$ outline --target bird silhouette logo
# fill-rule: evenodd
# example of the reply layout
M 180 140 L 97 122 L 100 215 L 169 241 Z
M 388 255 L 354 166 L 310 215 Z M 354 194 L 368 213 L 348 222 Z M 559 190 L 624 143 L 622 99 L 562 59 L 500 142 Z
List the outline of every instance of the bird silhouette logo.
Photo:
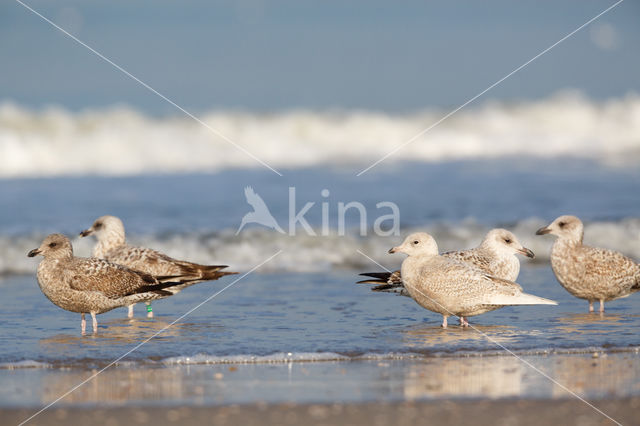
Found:
M 253 223 L 259 224 L 284 234 L 286 233 L 278 224 L 274 217 L 273 217 L 263 199 L 254 191 L 252 187 L 247 186 L 244 191 L 247 203 L 254 209 L 243 216 L 241 223 L 236 233 L 237 236 L 245 226 L 245 225 Z

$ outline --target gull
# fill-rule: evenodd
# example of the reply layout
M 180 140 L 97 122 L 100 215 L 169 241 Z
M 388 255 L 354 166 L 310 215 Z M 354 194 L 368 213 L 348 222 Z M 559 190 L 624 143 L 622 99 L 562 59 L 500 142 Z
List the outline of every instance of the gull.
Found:
M 249 186 L 245 188 L 245 195 L 247 203 L 253 207 L 254 211 L 248 213 L 243 216 L 241 223 L 236 233 L 238 235 L 245 225 L 251 223 L 256 223 L 277 231 L 283 234 L 285 233 L 270 212 L 263 199 L 254 191 L 252 187 Z
M 465 262 L 438 254 L 437 244 L 431 235 L 424 233 L 415 233 L 408 236 L 402 244 L 389 250 L 389 253 L 403 253 L 408 255 L 401 265 L 401 273 L 405 287 L 411 297 L 421 306 L 434 312 L 440 313 L 443 317 L 442 327 L 447 328 L 447 317 L 452 316 L 460 317 L 462 326 L 468 326 L 467 317 L 477 315 L 510 305 L 557 305 L 555 301 L 524 293 L 520 285 L 511 281 L 493 276 Z
M 45 238 L 40 247 L 29 252 L 28 257 L 39 255 L 44 256 L 37 269 L 37 279 L 41 290 L 50 301 L 59 307 L 68 311 L 81 313 L 81 332 L 85 335 L 86 327 L 85 314 L 90 313 L 92 318 L 93 332 L 97 332 L 96 314 L 100 314 L 119 307 L 167 296 L 173 294 L 165 289 L 176 284 L 174 277 L 157 277 L 116 264 L 102 259 L 74 257 L 72 245 L 67 237 L 61 234 L 51 234 Z
M 552 247 L 550 258 L 553 271 L 560 284 L 571 294 L 576 297 L 588 300 L 589 304 L 589 312 L 594 312 L 593 303 L 597 300 L 600 304 L 599 311 L 604 313 L 604 302 L 626 297 L 632 293 L 640 290 L 640 265 L 617 251 L 592 247 L 583 244 L 584 227 L 580 219 L 574 216 L 566 215 L 557 218 L 549 225 L 538 230 L 537 235 L 551 234 L 558 237 Z
M 202 265 L 172 258 L 153 249 L 131 246 L 126 243 L 124 226 L 121 220 L 115 216 L 105 215 L 95 220 L 91 227 L 81 232 L 80 236 L 85 237 L 94 234 L 98 240 L 93 250 L 93 257 L 104 259 L 154 276 L 173 276 L 175 281 L 179 281 L 183 284 L 171 288 L 172 295 L 187 287 L 200 282 L 216 280 L 225 275 L 238 274 L 234 272 L 221 272 L 227 265 Z M 150 302 L 147 302 L 148 317 L 152 319 L 153 313 Z M 128 317 L 133 318 L 133 304 L 128 306 Z
M 515 282 L 520 272 L 520 262 L 515 254 L 521 254 L 530 258 L 535 258 L 534 253 L 529 249 L 523 246 L 512 232 L 501 228 L 497 228 L 489 231 L 479 246 L 471 249 L 443 253 L 442 256 L 465 262 L 493 276 Z M 363 273 L 359 275 L 375 278 L 357 282 L 377 284 L 371 291 L 390 292 L 409 297 L 409 293 L 404 287 L 400 269 L 392 272 L 379 272 Z

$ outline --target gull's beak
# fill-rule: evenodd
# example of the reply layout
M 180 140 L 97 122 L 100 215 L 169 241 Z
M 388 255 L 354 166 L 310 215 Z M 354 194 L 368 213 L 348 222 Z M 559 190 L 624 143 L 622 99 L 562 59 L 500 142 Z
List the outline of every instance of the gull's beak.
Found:
M 393 254 L 397 252 L 398 248 L 399 247 L 394 247 L 390 249 L 389 249 L 388 253 L 391 254 Z
M 524 247 L 521 248 L 523 249 L 516 250 L 520 253 L 530 258 L 535 258 L 535 254 L 529 249 Z
M 85 237 L 90 235 L 94 232 L 93 231 L 91 228 L 86 230 L 81 231 L 79 235 L 82 237 Z
M 41 253 L 39 249 L 34 249 L 30 251 L 29 251 L 27 255 L 29 257 L 33 257 Z
M 542 227 L 536 231 L 536 235 L 543 235 L 548 234 L 552 231 L 550 229 L 546 227 Z

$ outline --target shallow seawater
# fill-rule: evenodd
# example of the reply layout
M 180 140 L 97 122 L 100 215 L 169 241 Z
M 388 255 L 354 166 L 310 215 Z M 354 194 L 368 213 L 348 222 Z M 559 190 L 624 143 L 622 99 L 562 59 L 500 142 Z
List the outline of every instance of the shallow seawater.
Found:
M 99 333 L 80 336 L 79 315 L 63 311 L 50 303 L 41 293 L 33 277 L 23 276 L 2 280 L 2 288 L 6 290 L 5 307 L 0 315 L 3 326 L 0 344 L 0 361 L 7 367 L 21 361 L 29 360 L 57 367 L 65 366 L 89 368 L 102 367 L 161 330 L 158 335 L 125 357 L 122 361 L 162 365 L 235 362 L 285 362 L 289 360 L 342 359 L 375 355 L 386 357 L 485 355 L 504 352 L 505 348 L 520 354 L 536 354 L 554 352 L 578 353 L 602 348 L 626 351 L 640 346 L 640 298 L 634 296 L 609 303 L 605 314 L 587 313 L 587 303 L 572 297 L 557 284 L 548 267 L 524 267 L 519 280 L 528 292 L 557 300 L 559 306 L 531 306 L 509 307 L 472 318 L 473 328 L 463 329 L 455 325 L 447 329 L 440 328 L 441 317 L 423 309 L 408 297 L 370 292 L 367 285 L 353 284 L 357 277 L 351 273 L 307 274 L 254 274 L 247 276 L 172 325 L 173 321 L 232 281 L 234 276 L 218 282 L 196 285 L 171 298 L 153 303 L 156 319 L 145 319 L 143 305 L 137 305 L 137 317 L 132 320 L 126 319 L 126 309 L 118 309 L 99 316 Z
M 584 396 L 639 395 L 640 294 L 606 304 L 606 313 L 587 313 L 587 302 L 572 297 L 558 285 L 547 261 L 552 238 L 534 236 L 534 230 L 561 213 L 575 213 L 586 221 L 586 241 L 640 257 L 639 174 L 637 169 L 599 166 L 586 162 L 521 162 L 515 165 L 497 161 L 457 162 L 384 169 L 360 178 L 340 170 L 298 170 L 283 178 L 255 171 L 229 171 L 208 175 L 2 180 L 0 198 L 7 201 L 0 213 L 0 285 L 4 303 L 0 315 L 0 406 L 45 404 L 116 360 L 114 364 L 63 403 L 124 403 L 128 401 L 210 403 L 316 401 L 462 397 L 563 396 L 555 384 L 512 355 L 524 358 Z M 281 249 L 275 259 L 217 294 L 241 275 L 190 287 L 174 297 L 154 302 L 155 319 L 146 319 L 143 305 L 136 306 L 136 318 L 128 320 L 124 307 L 98 316 L 99 333 L 80 336 L 80 315 L 63 311 L 46 300 L 35 279 L 36 260 L 25 257 L 47 232 L 59 231 L 74 236 L 102 213 L 122 216 L 131 241 L 195 261 L 230 264 L 230 269 L 244 273 Z M 476 246 L 490 227 L 512 228 L 523 244 L 537 252 L 536 261 L 523 259 L 519 281 L 528 293 L 556 300 L 560 305 L 509 307 L 471 318 L 471 328 L 440 328 L 441 317 L 423 309 L 409 298 L 371 292 L 369 285 L 356 285 L 360 272 L 376 271 L 380 268 L 356 251 L 360 250 L 390 268 L 399 267 L 403 257 L 385 254 L 410 230 L 425 229 L 435 235 L 443 251 Z M 328 202 L 330 236 L 310 236 L 299 228 L 296 237 L 254 227 L 235 235 L 242 216 L 250 210 L 242 190 L 250 184 L 266 201 L 274 217 L 286 227 L 290 186 L 297 189 L 297 212 L 307 202 L 315 202 L 306 218 L 317 232 L 323 224 L 321 203 Z M 401 211 L 399 236 L 372 235 L 371 228 L 379 201 L 394 201 Z M 346 237 L 337 234 L 335 211 L 337 202 L 361 201 L 368 210 L 368 235 L 357 235 L 357 216 L 348 216 Z M 77 254 L 88 255 L 93 240 L 73 239 Z

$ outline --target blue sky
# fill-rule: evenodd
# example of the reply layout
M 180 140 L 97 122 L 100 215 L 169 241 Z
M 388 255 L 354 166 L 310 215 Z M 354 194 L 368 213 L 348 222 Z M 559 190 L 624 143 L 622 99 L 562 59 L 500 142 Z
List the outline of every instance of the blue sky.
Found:
M 280 1 L 94 1 L 90 2 L 27 0 L 28 4 L 181 105 L 196 111 L 225 108 L 265 111 L 298 108 L 357 108 L 399 112 L 435 106 L 456 107 L 615 2 L 598 0 L 523 2 L 503 1 L 409 2 L 356 1 L 340 2 Z M 124 103 L 151 113 L 175 113 L 175 109 L 86 50 L 16 2 L 8 0 L 0 4 L 0 99 L 35 108 L 57 104 L 73 110 Z M 577 88 L 596 100 L 640 91 L 640 4 L 627 0 L 589 27 L 562 44 L 483 97 L 509 100 L 538 99 L 565 88 Z

